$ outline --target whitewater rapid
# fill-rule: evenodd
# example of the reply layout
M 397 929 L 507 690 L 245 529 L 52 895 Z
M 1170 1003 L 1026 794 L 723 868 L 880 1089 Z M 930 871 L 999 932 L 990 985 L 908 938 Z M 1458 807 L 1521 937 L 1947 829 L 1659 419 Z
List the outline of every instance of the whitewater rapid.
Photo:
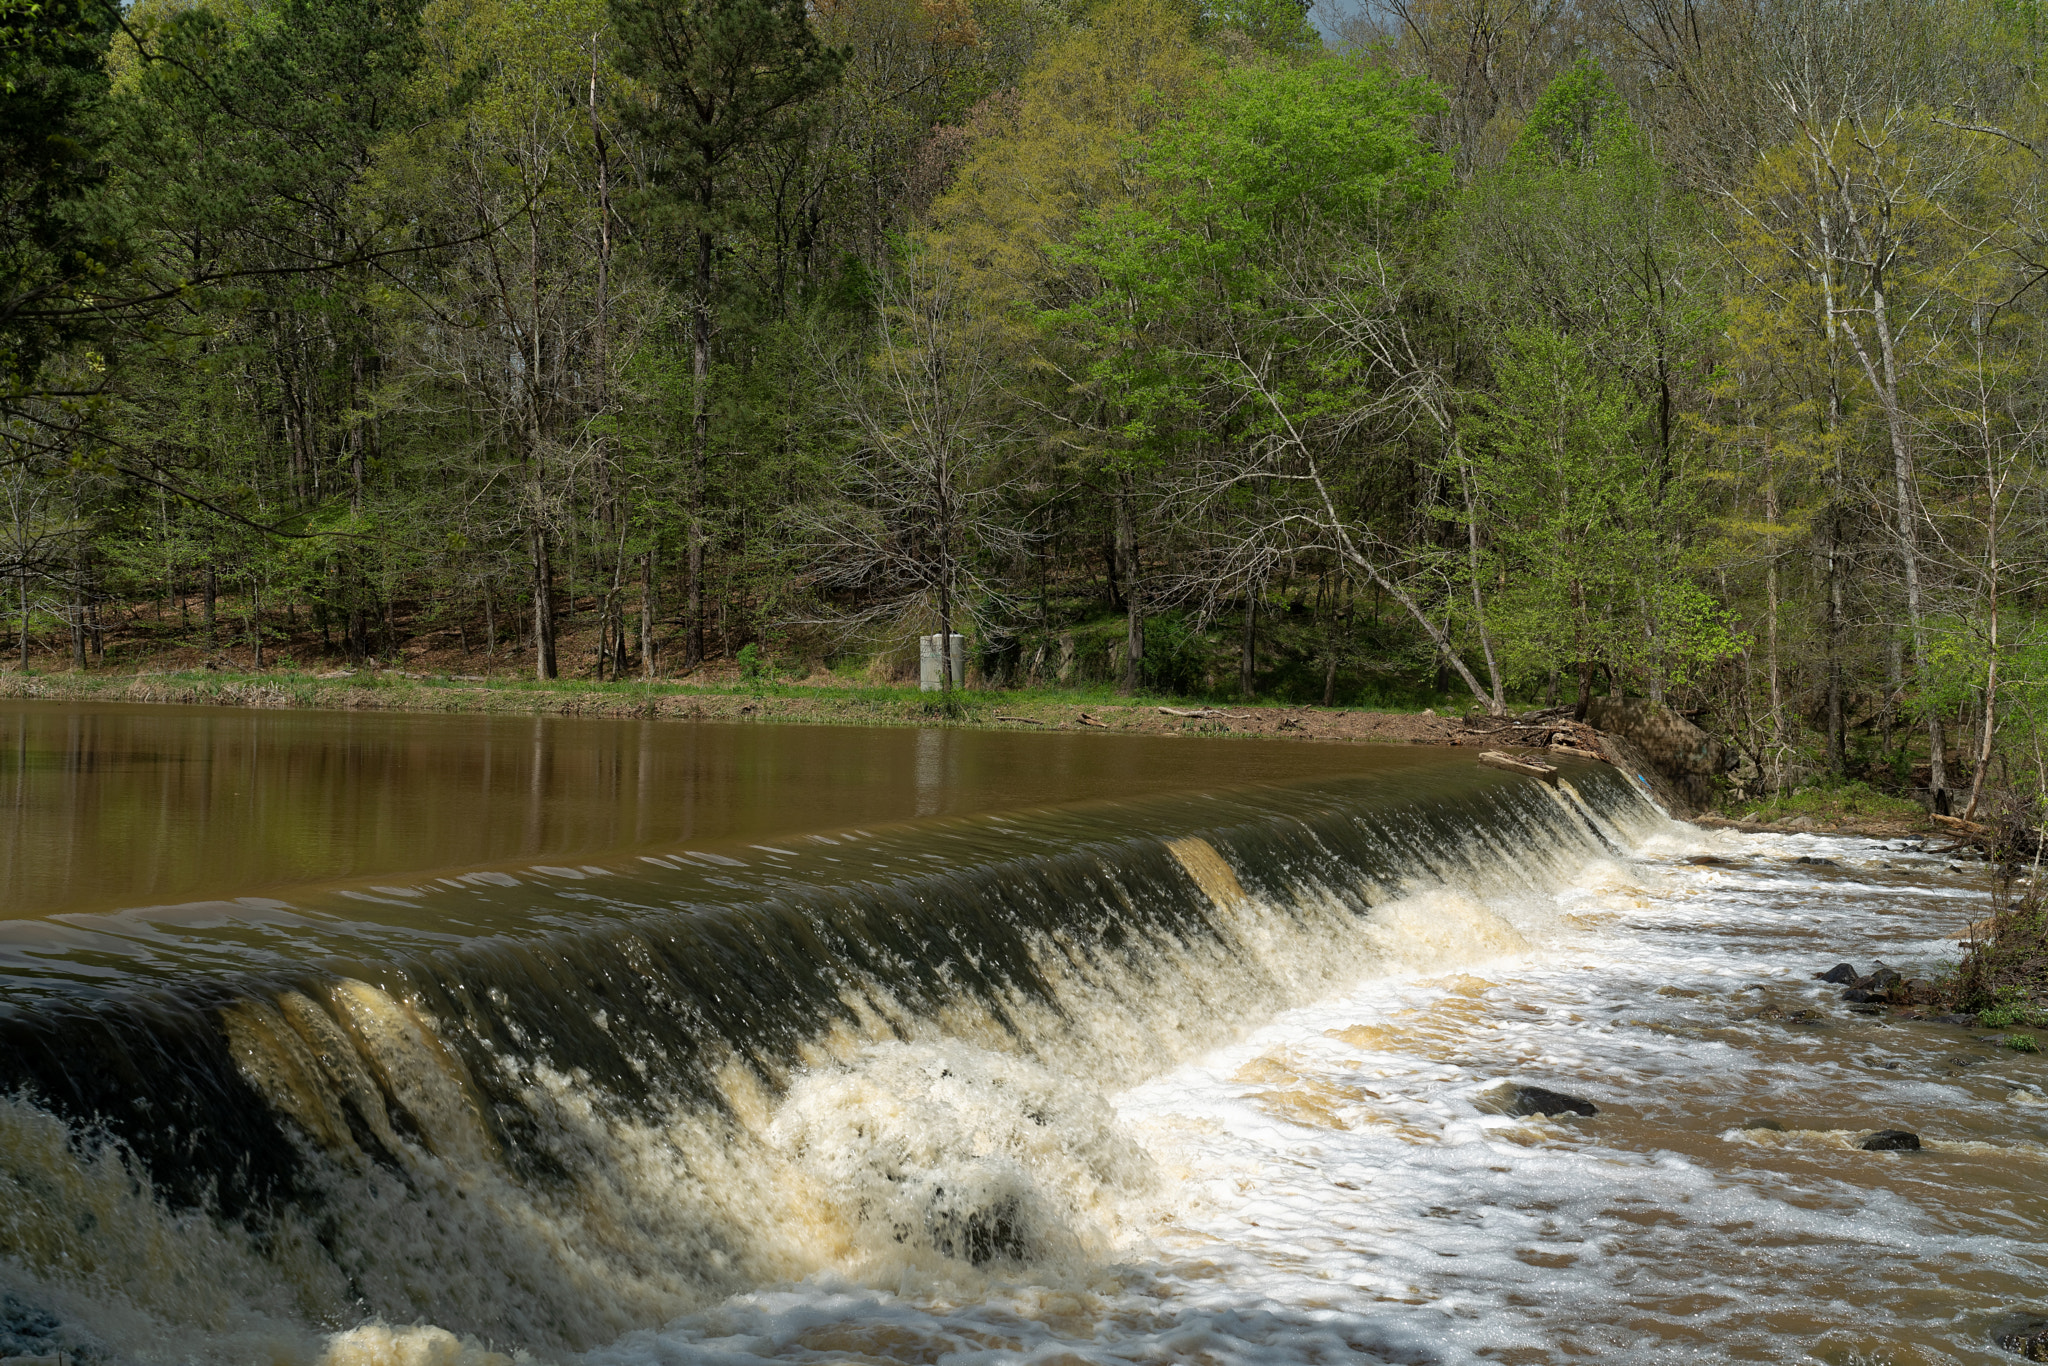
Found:
M 1438 893 L 1399 907 L 1424 968 L 1374 975 L 1319 1003 L 1287 1012 L 1241 1041 L 1110 1098 L 1117 1131 L 1157 1172 L 1099 1270 L 884 1288 L 828 1278 L 751 1294 L 589 1354 L 594 1363 L 875 1360 L 945 1362 L 1561 1362 L 1573 1360 L 1912 1363 L 2012 1361 L 1996 1339 L 2038 1324 L 2044 1257 L 2037 1230 L 2048 1188 L 2048 1068 L 1962 1029 L 1852 1015 L 1813 974 L 1842 959 L 1928 969 L 1955 955 L 1954 935 L 1984 904 L 1977 873 L 1942 857 L 1859 839 L 1722 835 L 1670 824 L 1640 841 L 1626 858 L 1590 859 L 1566 888 L 1465 903 Z M 1499 1112 L 1501 1082 L 1540 1083 L 1596 1102 L 1598 1118 L 1513 1118 Z M 1920 1132 L 1920 1154 L 1866 1154 L 1853 1146 L 1867 1132 L 1898 1124 Z
M 83 997 L 52 973 L 26 979 L 5 1026 L 26 1082 L 0 1103 L 0 1334 L 80 1361 L 475 1366 L 522 1360 L 628 1366 L 693 1362 L 1380 1362 L 1755 1361 L 1904 1366 L 2005 1361 L 1996 1339 L 2037 1324 L 2048 1074 L 1980 1031 L 1852 1013 L 1812 975 L 1841 960 L 1932 972 L 1985 901 L 1977 870 L 1863 840 L 1709 833 L 1664 819 L 1614 771 L 1587 765 L 1556 789 L 1448 762 L 1424 775 L 964 822 L 385 885 L 319 905 L 392 905 L 404 922 L 362 926 L 295 904 L 289 933 L 327 954 L 318 968 L 274 965 L 269 946 L 189 928 L 153 955 L 244 964 L 217 984 Z M 1597 1104 L 1592 1118 L 1513 1117 L 1515 1085 L 1544 1086 Z M 417 926 L 521 918 L 545 933 L 434 936 Z M 1896 1126 L 1922 1135 L 1921 1153 L 1862 1153 L 1863 1134 Z

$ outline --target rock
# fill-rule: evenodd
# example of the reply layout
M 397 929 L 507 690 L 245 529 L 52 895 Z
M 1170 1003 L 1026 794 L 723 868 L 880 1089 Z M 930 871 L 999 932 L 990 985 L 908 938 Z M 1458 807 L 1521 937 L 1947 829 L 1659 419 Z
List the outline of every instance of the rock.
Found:
M 1906 1000 L 1915 1003 L 1924 1003 L 1932 1000 L 1935 994 L 1934 984 L 1927 979 L 1921 978 L 1907 979 L 1895 989 L 1903 992 Z
M 1859 1003 L 1868 1002 L 1875 999 L 1874 993 L 1863 987 L 1851 987 L 1843 992 L 1841 998 L 1844 1002 Z
M 1666 705 L 1642 699 L 1590 698 L 1586 719 L 1596 729 L 1621 735 L 1635 744 L 1657 767 L 1672 776 L 1689 775 L 1711 778 L 1726 772 L 1732 765 L 1725 746 Z
M 1813 866 L 1834 867 L 1840 866 L 1837 861 L 1822 857 L 1801 855 L 1793 861 L 1797 864 Z
M 1727 866 L 1736 866 L 1733 860 L 1710 854 L 1689 856 L 1686 861 L 1691 865 L 1716 867 Z
M 1917 1134 L 1901 1130 L 1887 1129 L 1870 1135 L 1859 1144 L 1860 1150 L 1877 1152 L 1892 1151 L 1918 1151 L 1922 1147 Z
M 1816 974 L 1818 980 L 1834 984 L 1852 984 L 1859 979 L 1860 975 L 1853 965 L 1845 962 L 1838 964 L 1823 974 Z
M 1793 829 L 1804 829 L 1812 827 L 1815 823 L 1813 817 L 1806 815 L 1800 815 L 1782 823 L 1785 827 Z
M 1572 1114 L 1589 1117 L 1599 1114 L 1598 1107 L 1586 1100 L 1540 1087 L 1516 1085 L 1506 1113 L 1517 1116 Z
M 1868 989 L 1877 992 L 1884 992 L 1902 981 L 1902 975 L 1893 969 L 1880 963 L 1876 966 L 1868 983 Z
M 2006 1334 L 1998 1339 L 1999 1347 L 2016 1355 L 2023 1360 L 2035 1362 L 2048 1362 L 2048 1325 L 2030 1332 Z
M 1928 1017 L 1931 1022 L 1967 1027 L 1974 1027 L 1976 1023 L 1976 1017 L 1972 1015 L 1950 1014 L 1945 1014 Z

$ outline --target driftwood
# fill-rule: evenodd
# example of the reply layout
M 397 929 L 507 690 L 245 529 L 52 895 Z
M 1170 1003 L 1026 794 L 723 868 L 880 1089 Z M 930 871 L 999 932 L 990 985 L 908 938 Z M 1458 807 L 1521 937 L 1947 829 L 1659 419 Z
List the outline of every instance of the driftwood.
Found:
M 1081 712 L 1077 719 L 1081 725 L 1107 729 L 1109 727 L 1103 722 L 1091 716 L 1085 712 Z
M 996 714 L 993 719 L 1000 721 L 1015 722 L 1039 726 L 1044 724 L 1043 720 L 1019 716 Z
M 1990 828 L 1980 823 L 1952 816 L 1935 813 L 1930 818 L 1938 826 L 1947 830 L 1972 835 L 1981 836 L 1991 834 Z
M 1155 709 L 1161 714 L 1193 719 L 1210 719 L 1214 718 L 1237 719 L 1244 719 L 1243 714 L 1235 714 L 1216 708 L 1183 709 L 1165 706 L 1159 706 Z
M 1496 750 L 1488 750 L 1480 754 L 1479 762 L 1484 765 L 1526 776 L 1534 777 L 1552 785 L 1556 785 L 1558 770 L 1553 766 L 1539 761 L 1521 758 Z
M 1491 742 L 1523 749 L 1540 749 L 1609 761 L 1609 756 L 1601 746 L 1599 734 L 1593 727 L 1572 718 L 1572 707 L 1559 707 L 1515 717 L 1466 716 L 1461 723 L 1463 736 L 1481 737 Z

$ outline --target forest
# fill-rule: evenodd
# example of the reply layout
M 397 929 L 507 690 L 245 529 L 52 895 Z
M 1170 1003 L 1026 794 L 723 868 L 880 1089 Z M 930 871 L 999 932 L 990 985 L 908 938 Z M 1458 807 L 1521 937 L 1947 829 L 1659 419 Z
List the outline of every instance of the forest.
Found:
M 1157 694 L 1507 709 L 1623 693 L 1671 703 L 1731 739 L 1752 792 L 1855 779 L 1891 792 L 2039 786 L 2048 644 L 2040 619 L 2048 424 L 2048 118 L 2038 0 L 1388 0 L 1330 15 L 1289 0 L 133 0 L 6 0 L 0 111 L 0 564 L 11 668 L 114 668 L 178 646 L 258 669 L 394 661 L 429 647 L 541 678 L 681 678 L 719 661 L 902 677 L 925 633 L 965 635 L 972 688 L 1091 682 Z

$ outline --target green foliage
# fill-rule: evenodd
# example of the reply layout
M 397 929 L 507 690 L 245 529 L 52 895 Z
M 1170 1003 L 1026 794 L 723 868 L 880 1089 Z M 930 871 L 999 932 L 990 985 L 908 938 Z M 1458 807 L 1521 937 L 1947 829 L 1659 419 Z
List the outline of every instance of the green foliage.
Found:
M 122 261 L 126 251 L 120 207 L 104 195 L 107 75 L 103 55 L 116 18 L 114 7 L 89 0 L 5 0 L 0 5 L 0 381 L 10 395 L 35 385 L 47 362 L 64 346 L 82 341 L 96 331 L 87 295 L 105 287 L 108 272 Z
M 1170 694 L 1191 694 L 1199 690 L 1207 664 L 1207 643 L 1199 633 L 1191 629 L 1180 612 L 1167 612 L 1154 617 L 1147 623 L 1142 677 L 1149 687 Z
M 1625 103 L 1597 62 L 1584 57 L 1553 81 L 1531 109 L 1509 153 L 1509 164 L 1518 168 L 1583 170 L 1639 154 L 1635 127 Z
M 750 642 L 739 650 L 735 658 L 742 680 L 750 683 L 760 681 L 769 676 L 770 664 L 758 644 Z
M 1511 675 L 1530 679 L 1560 661 L 1618 659 L 1642 663 L 1673 683 L 1683 683 L 1741 648 L 1718 604 L 1688 579 L 1669 551 L 1669 529 L 1677 493 L 1658 488 L 1660 457 L 1645 407 L 1629 385 L 1601 371 L 1580 341 L 1546 327 L 1511 330 L 1493 369 L 1493 388 L 1470 395 L 1473 439 L 1466 458 L 1491 544 L 1483 572 L 1510 585 L 1492 596 Z

